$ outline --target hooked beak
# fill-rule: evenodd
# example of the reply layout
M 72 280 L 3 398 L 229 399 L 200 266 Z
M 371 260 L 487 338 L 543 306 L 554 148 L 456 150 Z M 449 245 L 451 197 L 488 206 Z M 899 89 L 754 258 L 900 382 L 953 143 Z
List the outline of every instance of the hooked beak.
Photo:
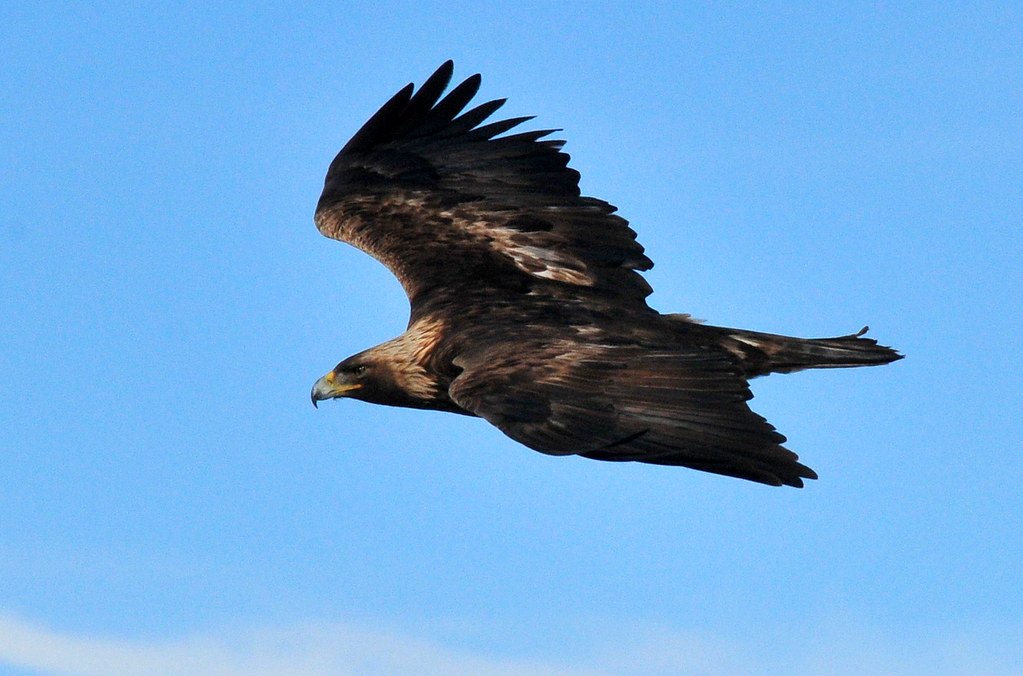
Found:
M 362 387 L 361 383 L 351 383 L 343 382 L 332 370 L 314 383 L 311 392 L 311 400 L 313 405 L 318 408 L 318 401 L 346 396 L 347 393 Z

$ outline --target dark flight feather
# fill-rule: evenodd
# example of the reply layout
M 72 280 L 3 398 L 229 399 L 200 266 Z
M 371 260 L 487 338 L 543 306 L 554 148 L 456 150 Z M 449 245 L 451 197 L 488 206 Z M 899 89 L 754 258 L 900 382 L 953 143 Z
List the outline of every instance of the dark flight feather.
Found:
M 773 485 L 800 486 L 817 475 L 781 445 L 786 439 L 750 408 L 749 378 L 774 372 L 884 364 L 901 356 L 859 334 L 823 339 L 806 339 L 698 324 L 685 315 L 661 315 L 645 303 L 651 288 L 639 273 L 653 266 L 629 225 L 608 202 L 579 194 L 578 177 L 553 130 L 510 131 L 533 118 L 516 117 L 485 123 L 506 101 L 498 98 L 464 111 L 480 89 L 480 75 L 472 75 L 441 98 L 451 79 L 453 64 L 448 60 L 419 89 L 404 87 L 367 121 L 331 162 L 314 220 L 322 234 L 356 246 L 384 263 L 400 281 L 412 304 L 409 328 L 402 336 L 345 360 L 313 389 L 314 400 L 345 395 L 377 403 L 443 410 L 482 417 L 525 445 L 547 454 L 684 466 Z

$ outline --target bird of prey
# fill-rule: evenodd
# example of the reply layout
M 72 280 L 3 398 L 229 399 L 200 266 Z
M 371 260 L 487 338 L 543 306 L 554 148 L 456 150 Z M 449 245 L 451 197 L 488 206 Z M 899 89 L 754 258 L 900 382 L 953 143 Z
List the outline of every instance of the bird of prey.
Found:
M 660 314 L 645 303 L 651 289 L 640 273 L 653 267 L 633 231 L 610 203 L 580 194 L 578 172 L 569 167 L 562 141 L 547 138 L 555 129 L 507 133 L 532 117 L 520 117 L 485 123 L 504 103 L 504 98 L 465 109 L 480 88 L 480 75 L 473 75 L 444 95 L 454 69 L 448 60 L 417 91 L 411 83 L 399 91 L 362 126 L 331 162 L 313 220 L 323 235 L 352 245 L 381 261 L 399 280 L 410 301 L 410 320 L 404 334 L 345 359 L 312 386 L 312 401 L 344 397 L 379 404 L 437 410 L 482 417 L 518 442 L 545 454 L 682 466 L 768 484 L 800 487 L 818 475 L 782 445 L 786 438 L 748 406 L 750 378 L 811 368 L 879 366 L 902 356 L 859 333 L 831 338 L 806 339 L 703 324 L 684 314 Z

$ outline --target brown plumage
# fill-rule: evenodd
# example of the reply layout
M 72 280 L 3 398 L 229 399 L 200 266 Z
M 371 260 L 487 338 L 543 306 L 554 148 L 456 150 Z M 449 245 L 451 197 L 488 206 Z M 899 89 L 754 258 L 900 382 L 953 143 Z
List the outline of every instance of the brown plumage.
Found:
M 454 68 L 449 60 L 416 91 L 411 84 L 399 91 L 357 132 L 331 163 L 314 220 L 322 234 L 353 245 L 383 262 L 403 284 L 412 309 L 405 334 L 347 359 L 313 385 L 312 401 L 346 396 L 375 403 L 447 411 L 482 417 L 519 442 L 543 453 L 683 466 L 775 485 L 799 486 L 817 475 L 781 445 L 786 439 L 748 407 L 750 378 L 774 372 L 884 364 L 900 358 L 898 353 L 858 334 L 828 339 L 805 339 L 699 324 L 685 315 L 661 315 L 644 302 L 651 289 L 639 273 L 653 266 L 628 225 L 606 201 L 579 195 L 578 173 L 569 167 L 562 141 L 547 140 L 550 130 L 506 134 L 529 117 L 483 124 L 504 102 L 490 101 L 463 112 L 479 88 L 480 76 L 471 76 L 442 98 Z

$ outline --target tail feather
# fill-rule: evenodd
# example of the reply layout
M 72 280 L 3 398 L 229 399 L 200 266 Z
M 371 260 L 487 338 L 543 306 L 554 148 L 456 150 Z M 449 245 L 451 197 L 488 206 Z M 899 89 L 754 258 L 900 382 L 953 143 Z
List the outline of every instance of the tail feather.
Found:
M 724 347 L 741 358 L 749 377 L 774 373 L 786 373 L 812 368 L 838 368 L 883 365 L 904 357 L 890 347 L 879 345 L 876 340 L 863 337 L 868 329 L 865 325 L 858 333 L 838 337 L 806 339 L 737 329 L 720 329 L 723 334 L 721 339 Z

